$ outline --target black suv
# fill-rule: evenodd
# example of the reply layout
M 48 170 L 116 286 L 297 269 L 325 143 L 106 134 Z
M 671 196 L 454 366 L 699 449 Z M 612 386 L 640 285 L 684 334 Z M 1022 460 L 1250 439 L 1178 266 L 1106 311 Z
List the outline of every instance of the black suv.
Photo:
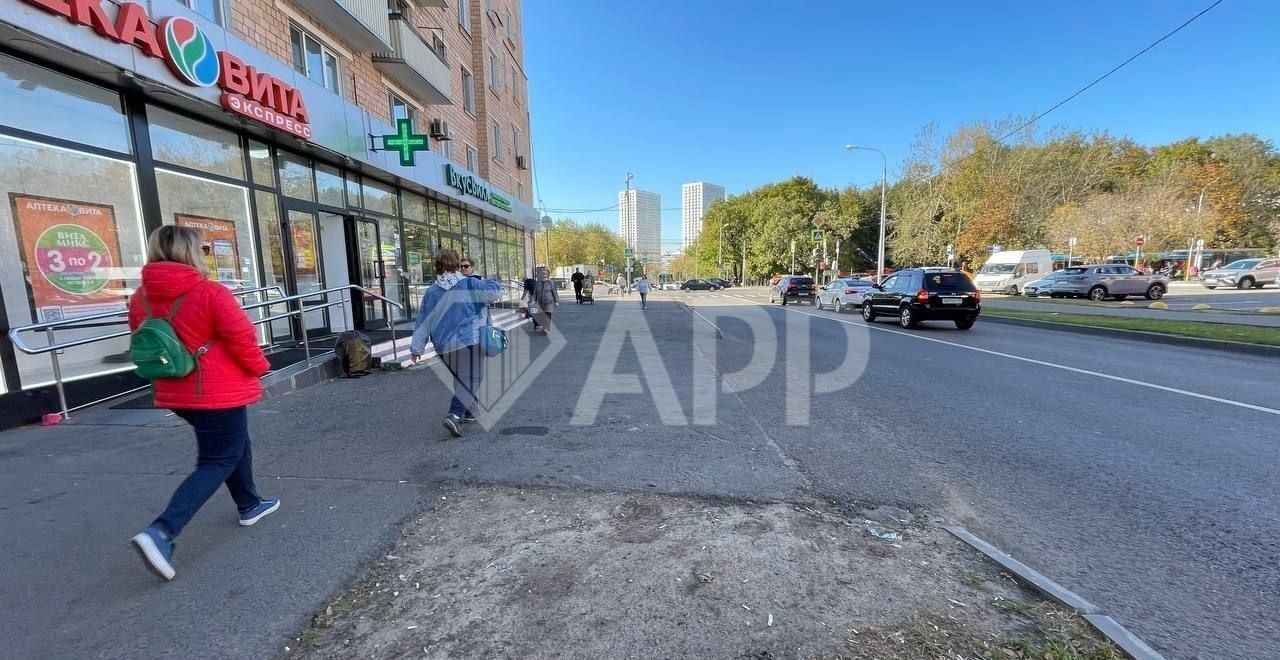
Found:
M 777 284 L 770 289 L 770 303 L 774 303 L 775 299 L 779 299 L 782 305 L 786 305 L 789 300 L 796 301 L 804 301 L 813 304 L 815 291 L 813 277 L 801 275 L 785 275 L 780 278 Z
M 952 320 L 958 329 L 965 330 L 970 329 L 981 312 L 981 294 L 967 274 L 952 269 L 930 268 L 913 268 L 898 271 L 888 276 L 882 285 L 865 294 L 862 314 L 865 321 L 870 322 L 880 315 L 897 316 L 900 327 L 909 328 L 924 320 Z

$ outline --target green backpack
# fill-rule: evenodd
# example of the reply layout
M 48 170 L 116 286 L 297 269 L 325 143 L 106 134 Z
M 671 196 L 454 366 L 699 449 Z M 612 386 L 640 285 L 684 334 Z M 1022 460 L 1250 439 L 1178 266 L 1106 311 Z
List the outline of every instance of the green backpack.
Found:
M 136 373 L 141 377 L 148 380 L 185 377 L 197 369 L 199 357 L 208 351 L 208 344 L 202 346 L 193 354 L 179 338 L 171 323 L 179 309 L 185 294 L 177 297 L 173 303 L 168 316 L 163 318 L 155 317 L 144 293 L 140 292 L 142 305 L 146 318 L 131 335 L 129 354 L 131 360 L 137 367 Z

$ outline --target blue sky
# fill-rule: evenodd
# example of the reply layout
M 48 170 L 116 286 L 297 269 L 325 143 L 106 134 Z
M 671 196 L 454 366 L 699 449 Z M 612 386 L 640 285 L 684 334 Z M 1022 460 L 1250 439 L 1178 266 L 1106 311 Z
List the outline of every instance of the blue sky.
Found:
M 700 179 L 724 185 L 731 194 L 797 174 L 814 178 L 821 185 L 870 184 L 879 180 L 881 162 L 875 153 L 843 151 L 848 142 L 878 147 L 889 155 L 891 180 L 920 128 L 932 121 L 944 132 L 962 123 L 1041 112 L 1205 8 L 1212 0 L 1074 0 L 1063 2 L 913 0 L 909 2 L 716 1 L 529 0 L 523 6 L 536 184 L 534 196 L 551 209 L 594 209 L 615 205 L 626 170 L 636 173 L 632 186 L 662 194 L 664 250 L 680 246 L 680 184 Z M 1280 1 L 1227 0 L 1199 20 L 1045 119 L 1047 125 L 1106 130 L 1147 144 L 1247 131 L 1280 140 Z M 589 214 L 553 214 L 617 227 L 616 210 Z

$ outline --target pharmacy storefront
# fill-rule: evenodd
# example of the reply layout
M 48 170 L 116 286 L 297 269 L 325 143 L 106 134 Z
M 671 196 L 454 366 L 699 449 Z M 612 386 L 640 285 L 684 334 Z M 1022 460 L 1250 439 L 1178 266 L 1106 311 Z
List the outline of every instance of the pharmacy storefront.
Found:
M 412 134 L 413 127 L 391 127 L 215 26 L 193 18 L 184 5 L 160 0 L 144 4 L 60 0 L 0 0 L 0 368 L 0 428 L 27 421 L 56 407 L 50 356 L 23 354 L 6 336 L 11 328 L 118 312 L 139 282 L 148 232 L 169 223 L 201 230 L 210 276 L 251 301 L 357 284 L 399 303 L 403 311 L 357 294 L 345 313 L 316 297 L 317 311 L 262 324 L 262 343 L 276 346 L 353 327 L 370 331 L 410 316 L 432 278 L 434 254 L 442 248 L 455 248 L 476 262 L 477 272 L 505 280 L 523 278 L 531 266 L 535 210 L 435 154 L 433 141 Z M 127 336 L 65 350 L 59 362 L 72 406 L 135 383 L 126 356 Z M 57 342 L 123 328 L 117 317 L 55 328 Z M 46 331 L 21 335 L 28 346 L 47 345 Z M 392 145 L 407 129 L 412 146 L 396 150 Z

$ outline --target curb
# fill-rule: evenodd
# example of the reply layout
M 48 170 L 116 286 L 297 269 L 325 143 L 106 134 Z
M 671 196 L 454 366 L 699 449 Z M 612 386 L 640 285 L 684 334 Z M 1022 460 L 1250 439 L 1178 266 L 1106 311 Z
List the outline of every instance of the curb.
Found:
M 993 322 L 1030 327 L 1036 327 L 1076 333 L 1102 335 L 1154 343 L 1185 346 L 1245 354 L 1280 357 L 1280 346 L 1257 344 L 1242 342 L 1185 337 L 1154 332 L 1090 326 L 1071 323 L 1025 319 L 999 316 L 997 312 L 988 312 L 981 315 L 981 319 Z
M 994 561 L 1042 594 L 1078 612 L 1101 634 L 1135 660 L 1165 660 L 1165 658 L 1110 616 L 1103 613 L 1093 604 L 976 536 L 961 526 L 944 526 L 945 530 Z

